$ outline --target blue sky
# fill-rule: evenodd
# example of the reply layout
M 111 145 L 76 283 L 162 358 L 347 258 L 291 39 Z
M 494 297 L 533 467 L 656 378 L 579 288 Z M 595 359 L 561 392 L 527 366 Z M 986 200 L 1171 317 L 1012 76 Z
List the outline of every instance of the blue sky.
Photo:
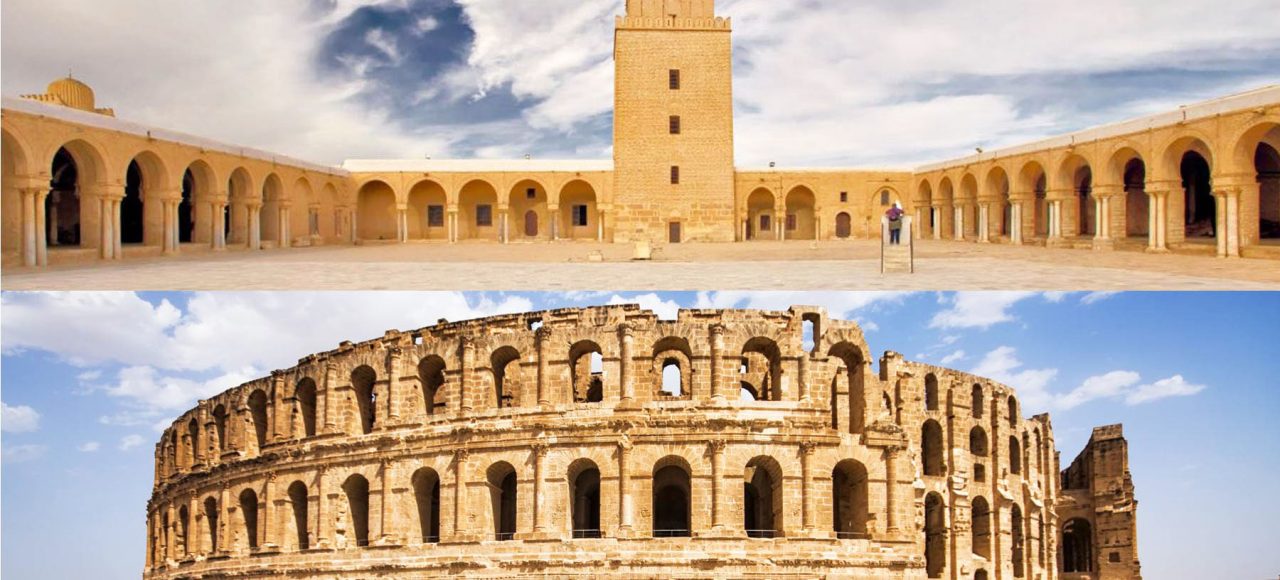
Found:
M 1026 414 L 1051 411 L 1064 466 L 1081 450 L 1093 426 L 1124 422 L 1139 501 L 1141 555 L 1147 578 L 1268 578 L 1280 572 L 1272 528 L 1280 509 L 1259 495 L 1280 477 L 1280 431 L 1274 421 L 1280 408 L 1275 333 L 1280 326 L 1280 294 L 774 293 L 633 294 L 283 293 L 111 294 L 3 294 L 2 325 L 3 474 L 1 574 L 8 578 L 136 578 L 143 563 L 145 507 L 152 480 L 152 449 L 162 427 L 199 399 L 346 340 L 369 340 L 390 328 L 407 329 L 503 312 L 634 301 L 670 317 L 679 306 L 781 308 L 794 304 L 825 305 L 834 316 L 863 323 L 872 351 L 896 350 L 914 359 L 987 374 L 1017 387 Z
M 5 96 L 39 91 L 51 79 L 70 70 L 97 89 L 100 101 L 124 118 L 328 163 L 363 157 L 473 157 L 608 158 L 611 154 L 613 16 L 623 11 L 623 0 L 274 0 L 270 2 L 211 0 L 5 0 L 0 45 Z M 909 166 L 1100 124 L 1277 82 L 1280 68 L 1280 29 L 1274 25 L 1274 0 L 1125 0 L 902 1 L 898 0 L 718 0 L 718 12 L 734 18 L 737 163 L 743 166 Z

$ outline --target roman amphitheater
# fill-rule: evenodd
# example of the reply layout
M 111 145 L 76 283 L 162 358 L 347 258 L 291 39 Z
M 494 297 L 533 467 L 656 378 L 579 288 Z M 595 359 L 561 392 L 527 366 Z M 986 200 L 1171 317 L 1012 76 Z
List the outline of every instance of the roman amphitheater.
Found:
M 1048 415 L 1023 418 L 1014 390 L 988 379 L 883 354 L 876 370 L 860 327 L 816 308 L 794 307 L 785 312 L 685 310 L 669 321 L 633 305 L 509 315 L 400 332 L 306 357 L 296 365 L 202 401 L 165 431 L 155 450 L 155 486 L 147 510 L 147 579 L 217 578 L 568 577 L 774 578 L 1139 579 L 1134 493 L 1121 426 L 1097 428 L 1083 453 L 1063 472 Z
M 316 245 L 489 242 L 502 243 L 592 240 L 598 243 L 855 240 L 878 237 L 879 215 L 899 199 L 915 217 L 924 238 L 1026 246 L 1280 258 L 1280 87 L 1268 87 L 1134 120 L 910 170 L 863 169 L 739 168 L 734 163 L 731 19 L 716 15 L 713 0 L 630 0 L 616 22 L 613 160 L 356 160 L 330 167 L 116 119 L 112 110 L 99 108 L 93 91 L 78 79 L 58 79 L 43 93 L 3 99 L 3 263 L 7 269 L 232 250 L 254 251 Z

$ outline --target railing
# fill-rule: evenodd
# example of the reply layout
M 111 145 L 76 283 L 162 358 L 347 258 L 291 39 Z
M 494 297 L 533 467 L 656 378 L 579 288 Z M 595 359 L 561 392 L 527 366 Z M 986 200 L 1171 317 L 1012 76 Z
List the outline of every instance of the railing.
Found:
M 691 533 L 690 530 L 684 529 L 655 529 L 653 532 L 653 538 L 666 538 L 687 537 L 691 537 Z
M 778 538 L 778 532 L 775 530 L 746 530 L 746 533 L 749 538 L 766 539 Z
M 573 539 L 598 539 L 602 537 L 602 533 L 601 530 L 595 530 L 575 529 L 573 532 Z
M 513 541 L 515 538 L 515 533 L 495 533 L 495 541 Z

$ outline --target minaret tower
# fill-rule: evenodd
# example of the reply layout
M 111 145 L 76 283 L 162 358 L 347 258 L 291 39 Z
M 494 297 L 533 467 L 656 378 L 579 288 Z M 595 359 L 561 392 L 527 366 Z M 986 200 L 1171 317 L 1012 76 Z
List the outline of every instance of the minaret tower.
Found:
M 633 240 L 730 242 L 734 240 L 734 166 L 731 21 L 715 15 L 714 0 L 626 0 L 626 14 L 617 18 L 615 40 L 614 188 L 616 204 L 615 241 L 624 242 Z

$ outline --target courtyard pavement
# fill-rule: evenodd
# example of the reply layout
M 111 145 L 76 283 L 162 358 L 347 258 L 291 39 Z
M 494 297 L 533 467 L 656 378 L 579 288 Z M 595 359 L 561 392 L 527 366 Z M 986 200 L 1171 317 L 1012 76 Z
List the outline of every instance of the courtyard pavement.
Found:
M 111 264 L 93 262 L 40 269 L 5 268 L 0 283 L 5 290 L 608 290 L 1179 290 L 1280 290 L 1280 260 L 1223 260 L 1206 256 L 1154 255 L 1137 252 L 1054 249 L 926 240 L 918 244 L 916 275 L 880 275 L 878 245 L 875 241 L 720 244 L 689 244 L 659 248 L 653 262 L 631 262 L 631 246 L 587 243 L 523 244 L 502 245 L 477 243 L 344 246 L 259 251 L 231 250 L 226 252 L 190 251 L 179 257 L 130 259 Z M 590 254 L 598 252 L 604 261 L 589 261 Z

